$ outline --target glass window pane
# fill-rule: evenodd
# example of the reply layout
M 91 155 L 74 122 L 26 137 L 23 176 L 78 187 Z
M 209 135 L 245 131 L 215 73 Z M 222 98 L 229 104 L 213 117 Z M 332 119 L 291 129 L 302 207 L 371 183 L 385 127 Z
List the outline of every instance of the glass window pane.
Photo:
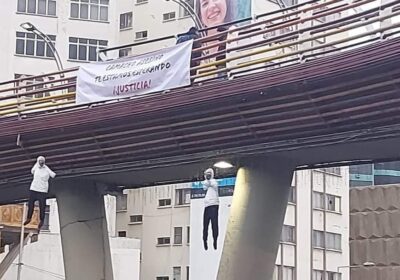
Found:
M 79 18 L 79 4 L 73 3 L 71 3 L 71 18 Z
M 80 45 L 79 48 L 79 53 L 78 58 L 79 60 L 83 60 L 86 61 L 87 59 L 87 47 L 85 46 Z
M 94 20 L 98 20 L 99 18 L 99 14 L 98 16 L 99 10 L 99 9 L 98 5 L 90 5 L 90 19 Z
M 87 44 L 88 43 L 88 39 L 80 38 L 79 39 L 79 43 Z
M 132 27 L 132 22 L 133 16 L 132 12 L 131 12 L 127 14 L 127 19 L 126 24 L 127 26 L 125 27 Z
M 38 14 L 40 14 L 45 15 L 46 13 L 46 0 L 38 0 Z
M 126 28 L 125 27 L 125 14 L 121 14 L 120 17 L 120 29 Z
M 108 7 L 101 7 L 100 10 L 100 20 L 104 21 L 108 21 Z
M 103 46 L 107 46 L 108 45 L 108 41 L 104 40 L 100 40 L 99 43 L 99 45 Z
M 90 45 L 94 45 L 97 46 L 97 40 L 91 39 L 89 39 L 89 43 Z
M 18 32 L 17 31 L 16 36 L 20 38 L 25 38 L 25 34 L 27 33 L 22 32 Z
M 19 54 L 24 54 L 25 48 L 25 41 L 22 39 L 17 39 L 16 42 L 16 53 Z
M 49 57 L 54 57 L 54 54 L 51 48 L 46 44 L 46 56 Z
M 35 41 L 31 40 L 27 40 L 26 45 L 26 54 L 29 55 L 34 55 L 34 49 Z
M 80 7 L 80 18 L 84 19 L 88 19 L 88 5 L 86 4 L 82 4 Z
M 18 4 L 17 9 L 18 12 L 26 12 L 26 0 L 18 0 Z
M 32 39 L 36 39 L 36 35 L 32 33 L 26 33 L 26 37 Z
M 44 56 L 45 52 L 45 42 L 41 40 L 38 40 L 36 43 L 36 56 Z
M 48 15 L 56 15 L 56 1 L 50 0 L 49 0 L 48 5 Z
M 77 45 L 71 44 L 69 46 L 69 59 L 77 59 Z
M 90 46 L 89 49 L 89 61 L 97 61 L 97 47 Z
M 101 5 L 102 4 L 107 5 L 109 4 L 109 0 L 100 0 Z
M 36 13 L 36 0 L 28 0 L 28 13 Z
M 78 42 L 78 38 L 74 37 L 70 37 L 69 40 L 69 42 L 72 42 L 77 43 Z

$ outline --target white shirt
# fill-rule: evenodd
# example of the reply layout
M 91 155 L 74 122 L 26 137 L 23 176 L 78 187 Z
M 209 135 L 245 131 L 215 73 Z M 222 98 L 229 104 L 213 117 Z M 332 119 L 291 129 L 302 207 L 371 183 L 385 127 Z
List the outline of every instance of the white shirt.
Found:
M 203 189 L 207 191 L 206 194 L 204 201 L 205 203 L 205 207 L 216 205 L 219 205 L 219 201 L 218 184 L 216 180 L 215 179 L 211 179 L 209 180 L 204 180 L 203 183 Z
M 47 193 L 49 188 L 49 184 L 48 182 L 50 177 L 53 178 L 57 175 L 50 169 L 50 168 L 45 165 L 41 167 L 37 164 L 35 164 L 31 171 L 33 175 L 33 180 L 30 187 L 30 190 L 38 192 Z

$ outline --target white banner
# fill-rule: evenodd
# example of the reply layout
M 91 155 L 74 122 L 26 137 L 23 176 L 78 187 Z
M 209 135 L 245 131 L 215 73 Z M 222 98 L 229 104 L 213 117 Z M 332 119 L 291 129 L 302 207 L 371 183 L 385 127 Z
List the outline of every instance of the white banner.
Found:
M 78 72 L 77 83 L 76 104 L 96 102 L 105 100 L 136 96 L 164 90 L 174 88 L 185 86 L 190 84 L 190 63 L 192 47 L 192 41 L 188 41 L 168 48 L 138 56 L 125 58 L 112 61 L 88 64 L 81 66 Z

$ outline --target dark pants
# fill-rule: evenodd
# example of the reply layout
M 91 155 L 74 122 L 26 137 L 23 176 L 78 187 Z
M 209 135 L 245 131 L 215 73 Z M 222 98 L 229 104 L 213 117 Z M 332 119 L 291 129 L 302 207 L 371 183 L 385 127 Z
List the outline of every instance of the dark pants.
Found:
M 216 242 L 218 238 L 219 233 L 218 218 L 219 206 L 217 205 L 213 205 L 205 208 L 204 212 L 203 221 L 203 238 L 204 242 L 207 242 L 208 238 L 208 230 L 210 221 L 211 221 L 213 236 L 214 242 Z
M 45 217 L 46 201 L 46 199 L 47 193 L 38 192 L 34 191 L 31 190 L 28 204 L 28 213 L 27 220 L 31 220 L 34 210 L 34 205 L 36 200 L 40 201 L 39 202 L 40 214 L 40 222 L 43 222 Z

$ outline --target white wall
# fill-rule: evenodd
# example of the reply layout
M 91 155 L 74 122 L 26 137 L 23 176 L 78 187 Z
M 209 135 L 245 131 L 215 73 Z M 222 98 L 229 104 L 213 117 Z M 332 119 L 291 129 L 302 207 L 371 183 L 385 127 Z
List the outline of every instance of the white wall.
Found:
M 140 239 L 142 255 L 141 262 L 141 280 L 154 279 L 158 276 L 169 276 L 171 280 L 173 267 L 181 267 L 182 277 L 186 274 L 186 267 L 189 266 L 189 244 L 186 243 L 187 237 L 187 227 L 190 226 L 190 205 L 180 206 L 175 205 L 175 192 L 177 188 L 190 188 L 191 184 L 174 184 L 168 185 L 138 189 L 127 190 L 128 198 L 127 207 L 127 211 L 121 211 L 117 213 L 117 231 L 126 231 L 128 237 Z M 183 243 L 180 245 L 174 245 L 174 227 L 183 227 Z M 157 237 L 171 237 L 171 245 L 157 246 Z M 143 223 L 129 224 L 130 215 L 143 215 Z M 158 203 L 159 199 L 171 199 L 172 205 L 165 207 L 158 207 Z
M 219 234 L 217 250 L 214 250 L 213 245 L 213 239 L 211 227 L 211 222 L 209 226 L 208 243 L 208 250 L 206 251 L 203 246 L 203 223 L 204 203 L 204 199 L 191 199 L 191 237 L 190 260 L 191 280 L 202 280 L 207 279 L 211 280 L 217 278 L 219 263 L 221 258 L 224 241 L 227 228 L 232 200 L 232 196 L 229 197 L 220 197 L 219 214 Z
M 61 241 L 60 234 L 44 233 L 39 234 L 39 241 L 28 245 L 24 249 L 22 275 L 21 280 L 45 280 L 64 279 L 64 271 Z M 110 242 L 114 277 L 115 280 L 139 280 L 140 260 L 140 240 L 124 238 L 110 238 Z M 15 280 L 17 273 L 17 259 L 1 280 Z

